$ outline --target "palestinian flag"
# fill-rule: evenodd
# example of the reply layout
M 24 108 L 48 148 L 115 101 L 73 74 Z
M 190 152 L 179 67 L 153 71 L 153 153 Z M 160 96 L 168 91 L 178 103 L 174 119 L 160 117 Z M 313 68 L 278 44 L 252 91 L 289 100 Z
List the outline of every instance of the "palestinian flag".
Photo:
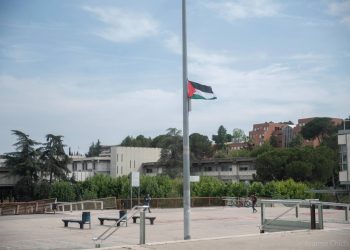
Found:
M 199 99 L 210 100 L 217 99 L 213 92 L 211 87 L 194 82 L 190 81 L 188 81 L 188 97 L 192 99 Z

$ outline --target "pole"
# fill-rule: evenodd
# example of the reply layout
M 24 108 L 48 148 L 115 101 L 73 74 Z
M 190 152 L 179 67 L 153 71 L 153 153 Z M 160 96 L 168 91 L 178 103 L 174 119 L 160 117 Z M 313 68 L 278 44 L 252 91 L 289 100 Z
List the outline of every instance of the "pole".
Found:
M 189 121 L 188 117 L 189 107 L 189 101 L 187 87 L 188 80 L 187 73 L 187 55 L 186 32 L 186 0 L 182 0 L 182 36 L 183 58 L 183 196 L 184 218 L 184 240 L 188 240 L 191 239 L 190 230 L 190 179 L 190 175 L 189 146 Z

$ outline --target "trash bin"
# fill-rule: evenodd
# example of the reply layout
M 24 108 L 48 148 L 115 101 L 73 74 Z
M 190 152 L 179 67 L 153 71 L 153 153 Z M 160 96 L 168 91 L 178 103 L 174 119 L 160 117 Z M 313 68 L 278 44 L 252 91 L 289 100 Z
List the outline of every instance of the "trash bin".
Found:
M 121 218 L 128 213 L 126 212 L 128 211 L 122 210 L 120 210 L 119 213 L 119 218 Z M 123 219 L 123 221 L 126 221 L 127 220 L 127 216 L 126 215 Z
M 90 222 L 90 212 L 83 212 L 82 215 L 82 220 L 85 224 L 85 222 Z

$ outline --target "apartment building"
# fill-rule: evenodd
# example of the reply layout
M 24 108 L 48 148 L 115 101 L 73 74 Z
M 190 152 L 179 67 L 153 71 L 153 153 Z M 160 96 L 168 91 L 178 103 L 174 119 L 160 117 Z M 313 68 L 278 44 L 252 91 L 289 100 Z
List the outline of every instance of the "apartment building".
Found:
M 345 129 L 343 130 L 339 130 L 338 133 L 339 156 L 340 171 L 339 172 L 339 180 L 342 185 L 347 185 L 349 191 L 350 183 L 350 173 L 349 169 L 350 163 L 350 131 L 349 129 Z
M 295 125 L 287 123 L 281 123 L 267 122 L 253 125 L 253 130 L 249 132 L 249 137 L 252 142 L 255 146 L 259 146 L 266 142 L 270 141 L 270 137 L 274 136 L 276 141 L 277 147 L 288 147 L 288 146 L 295 136 L 301 133 L 302 128 L 311 121 L 317 117 L 312 117 L 310 118 L 306 118 L 298 119 L 298 123 Z M 312 140 L 304 140 L 304 146 L 312 146 L 314 147 L 319 146 L 320 142 L 316 139 Z M 333 125 L 337 126 L 342 124 L 343 120 L 339 118 L 330 118 Z
M 139 172 L 143 163 L 148 162 L 154 161 L 158 161 L 160 157 L 161 148 L 130 147 L 114 146 L 110 146 L 97 157 L 73 156 L 71 158 L 71 162 L 67 166 L 70 171 L 69 175 L 70 177 L 74 176 L 77 181 L 82 181 L 97 174 L 101 174 L 108 175 L 115 177 L 127 175 L 134 171 Z
M 265 143 L 263 142 L 268 142 L 275 131 L 279 130 L 285 125 L 281 123 L 268 122 L 264 122 L 266 123 L 254 124 L 253 126 L 253 130 L 249 132 L 249 137 L 252 142 L 255 146 L 260 146 Z
M 209 176 L 214 177 L 227 183 L 233 182 L 248 181 L 248 182 L 252 181 L 256 172 L 255 162 L 255 158 L 247 157 L 236 157 L 238 158 L 226 159 L 214 159 L 208 160 L 196 161 L 191 164 L 190 172 L 192 176 Z M 150 162 L 148 163 L 144 163 L 142 169 L 141 173 L 145 175 L 152 176 L 160 175 L 163 171 L 164 166 L 159 165 L 157 162 Z

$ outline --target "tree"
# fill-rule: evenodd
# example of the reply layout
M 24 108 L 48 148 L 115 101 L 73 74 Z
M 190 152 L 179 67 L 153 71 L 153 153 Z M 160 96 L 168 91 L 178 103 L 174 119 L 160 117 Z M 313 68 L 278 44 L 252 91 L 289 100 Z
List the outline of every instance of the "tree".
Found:
M 183 149 L 181 130 L 177 130 L 176 128 L 169 128 L 167 131 L 166 137 L 163 142 L 164 146 L 161 151 L 161 156 L 159 162 L 161 165 L 165 167 L 164 169 L 164 173 L 169 175 L 170 177 L 174 178 L 182 175 L 182 147 Z
M 212 139 L 215 143 L 218 149 L 224 149 L 225 147 L 225 143 L 227 142 L 231 142 L 232 140 L 232 135 L 228 134 L 227 135 L 227 130 L 221 125 L 218 129 L 218 134 L 212 136 Z
M 269 140 L 270 145 L 273 147 L 277 148 L 278 146 L 278 141 L 277 136 L 273 135 L 272 135 Z
M 19 182 L 16 187 L 17 194 L 21 196 L 23 195 L 29 198 L 33 197 L 34 185 L 39 179 L 39 173 L 40 169 L 38 159 L 39 155 L 39 151 L 35 148 L 39 143 L 29 138 L 30 136 L 18 130 L 12 130 L 12 134 L 17 135 L 17 142 L 13 145 L 17 148 L 15 152 L 7 153 L 5 155 L 5 165 L 11 169 L 13 174 L 20 176 L 21 178 Z
M 332 132 L 336 130 L 336 128 L 332 123 L 330 118 L 324 117 L 317 117 L 312 120 L 303 126 L 301 130 L 301 133 L 304 139 L 312 140 L 317 138 L 319 143 L 321 144 L 324 138 L 329 136 Z
M 63 136 L 58 135 L 58 136 L 51 134 L 47 134 L 46 137 L 46 142 L 41 149 L 41 156 L 40 156 L 42 167 L 41 169 L 43 173 L 47 173 L 49 176 L 49 183 L 52 183 L 53 178 L 60 180 L 65 180 L 69 171 L 67 167 L 67 163 L 69 162 L 69 158 L 66 154 L 64 150 L 65 145 L 64 145 L 62 140 Z M 99 142 L 95 146 L 100 146 Z
M 193 158 L 193 160 L 200 160 L 204 158 L 208 158 L 213 156 L 213 151 L 211 142 L 207 136 L 202 135 L 198 133 L 194 133 L 189 136 L 191 154 L 191 158 Z
M 249 138 L 249 137 L 245 135 L 245 133 L 242 129 L 236 128 L 233 131 L 232 137 L 232 141 L 238 143 L 247 142 Z
M 86 157 L 90 157 L 99 156 L 99 155 L 102 151 L 102 147 L 99 138 L 97 142 L 96 143 L 96 145 L 93 141 L 89 148 L 89 150 L 87 154 L 86 153 Z
M 152 140 L 151 138 L 147 138 L 142 135 L 139 135 L 135 138 L 131 136 L 128 136 L 124 139 L 120 145 L 120 146 L 133 147 L 151 147 Z

